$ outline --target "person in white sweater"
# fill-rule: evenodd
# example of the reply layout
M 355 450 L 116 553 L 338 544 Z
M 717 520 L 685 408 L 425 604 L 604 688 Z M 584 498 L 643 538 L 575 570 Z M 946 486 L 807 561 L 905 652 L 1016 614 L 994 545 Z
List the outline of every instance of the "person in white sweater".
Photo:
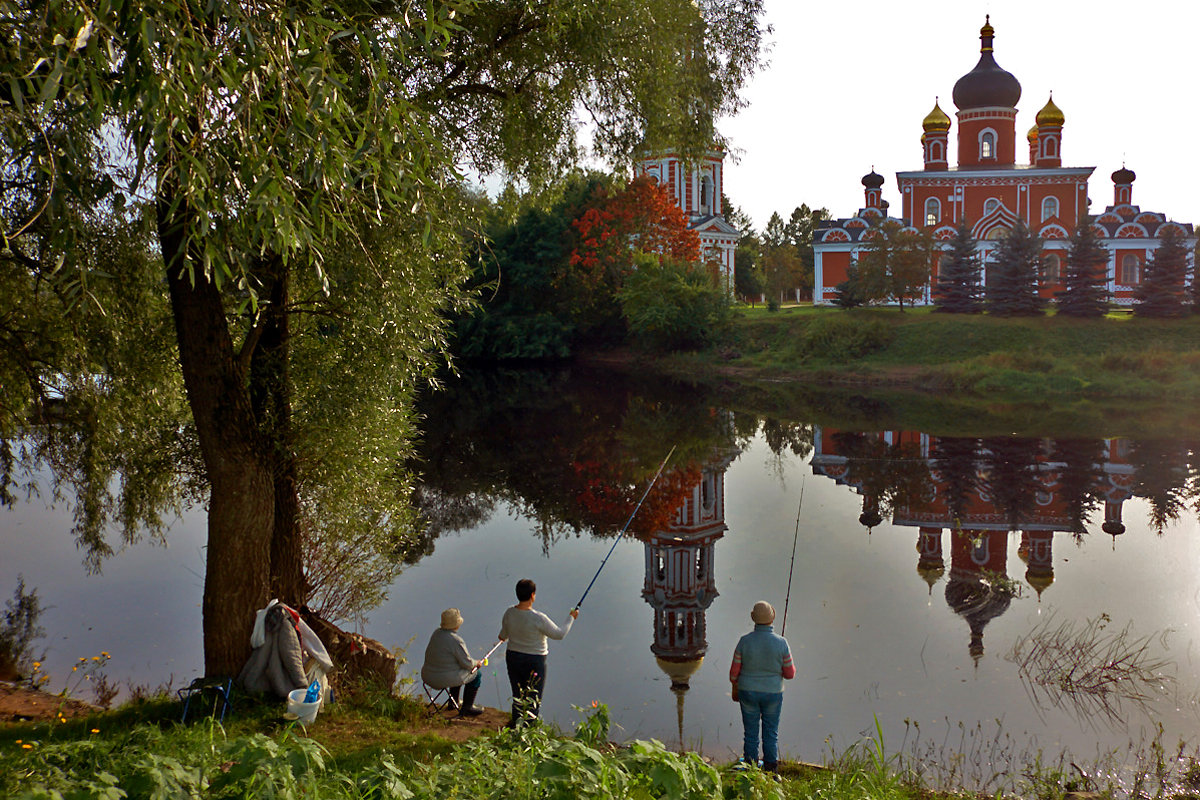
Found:
M 532 608 L 536 595 L 536 584 L 531 579 L 522 579 L 516 583 L 517 604 L 505 610 L 498 639 L 506 642 L 506 664 L 513 700 L 509 727 L 519 727 L 538 719 L 547 670 L 548 639 L 561 640 L 566 636 L 578 614 L 578 609 L 573 609 L 564 626 L 560 627 L 544 614 Z

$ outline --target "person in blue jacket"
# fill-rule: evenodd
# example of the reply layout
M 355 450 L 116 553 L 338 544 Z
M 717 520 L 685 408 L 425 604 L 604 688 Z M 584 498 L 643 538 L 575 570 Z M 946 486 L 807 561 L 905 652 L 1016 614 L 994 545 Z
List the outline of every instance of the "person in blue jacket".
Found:
M 769 602 L 758 601 L 750 612 L 755 629 L 740 638 L 735 650 L 730 671 L 733 698 L 739 702 L 744 730 L 744 760 L 749 764 L 757 764 L 760 723 L 762 744 L 762 768 L 773 773 L 778 767 L 778 728 L 783 698 L 783 680 L 795 678 L 795 669 L 787 641 L 781 636 L 774 633 L 772 625 L 775 618 L 775 610 Z

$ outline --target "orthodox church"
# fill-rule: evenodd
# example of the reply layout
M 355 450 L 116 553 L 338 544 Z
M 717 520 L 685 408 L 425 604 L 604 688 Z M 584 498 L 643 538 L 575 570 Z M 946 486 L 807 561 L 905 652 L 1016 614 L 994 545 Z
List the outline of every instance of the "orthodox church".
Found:
M 634 168 L 634 177 L 649 176 L 665 186 L 688 220 L 689 228 L 697 232 L 700 242 L 701 261 L 715 265 L 720 279 L 728 292 L 733 293 L 735 270 L 734 256 L 741 233 L 725 219 L 722 205 L 724 151 L 714 150 L 707 153 L 699 163 L 689 166 L 678 153 L 670 152 L 643 159 Z
M 1028 164 L 1017 164 L 1016 116 L 1022 89 L 1017 79 L 998 65 L 993 51 L 994 31 L 989 18 L 980 32 L 980 57 L 976 66 L 955 83 L 952 98 L 957 111 L 957 165 L 950 164 L 949 143 L 952 121 L 937 102 L 922 122 L 923 169 L 896 173 L 901 202 L 900 219 L 891 218 L 881 190 L 886 179 L 873 170 L 862 178 L 866 202 L 854 217 L 822 222 L 814 234 L 814 304 L 831 304 L 835 287 L 845 279 L 873 223 L 890 218 L 910 229 L 931 231 L 936 240 L 949 241 L 961 219 L 970 223 L 985 272 L 996 243 L 1020 217 L 1043 242 L 1043 270 L 1038 283 L 1041 295 L 1051 298 L 1061 287 L 1071 235 L 1081 217 L 1093 225 L 1108 254 L 1108 287 L 1116 304 L 1132 305 L 1143 266 L 1157 247 L 1159 235 L 1170 226 L 1183 237 L 1189 251 L 1195 244 L 1192 225 L 1170 221 L 1163 213 L 1143 211 L 1133 203 L 1134 171 L 1123 167 L 1112 174 L 1113 202 L 1100 214 L 1089 214 L 1088 182 L 1095 168 L 1063 166 L 1064 114 L 1051 96 L 1037 114 L 1027 136 Z

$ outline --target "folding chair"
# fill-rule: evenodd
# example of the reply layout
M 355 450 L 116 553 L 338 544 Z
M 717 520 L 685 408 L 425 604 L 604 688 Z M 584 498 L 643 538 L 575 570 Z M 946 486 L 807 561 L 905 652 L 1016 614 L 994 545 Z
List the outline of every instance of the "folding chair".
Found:
M 459 703 L 452 692 L 453 687 L 434 689 L 422 680 L 422 685 L 429 701 L 425 711 L 431 715 L 448 710 L 459 710 Z
M 177 695 L 183 703 L 181 722 L 186 722 L 191 702 L 194 697 L 199 697 L 202 701 L 206 695 L 212 697 L 212 706 L 211 715 L 215 716 L 219 707 L 220 711 L 219 721 L 223 723 L 226 712 L 231 706 L 232 685 L 233 679 L 216 679 L 196 678 L 187 687 L 177 690 Z

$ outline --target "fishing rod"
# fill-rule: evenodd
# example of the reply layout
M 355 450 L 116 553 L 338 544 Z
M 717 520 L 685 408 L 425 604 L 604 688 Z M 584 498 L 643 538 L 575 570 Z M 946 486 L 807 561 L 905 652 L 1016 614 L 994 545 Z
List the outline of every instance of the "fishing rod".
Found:
M 787 590 L 785 598 L 785 605 L 780 635 L 784 635 L 786 631 L 786 626 L 788 606 L 790 602 L 790 593 L 794 568 L 794 564 L 803 499 L 804 489 L 804 479 L 802 479 L 802 484 L 796 521 L 795 530 Z
M 615 548 L 629 527 L 638 511 L 664 469 L 676 447 L 674 445 L 666 456 L 622 529 L 581 597 L 574 610 L 581 608 L 583 602 Z

